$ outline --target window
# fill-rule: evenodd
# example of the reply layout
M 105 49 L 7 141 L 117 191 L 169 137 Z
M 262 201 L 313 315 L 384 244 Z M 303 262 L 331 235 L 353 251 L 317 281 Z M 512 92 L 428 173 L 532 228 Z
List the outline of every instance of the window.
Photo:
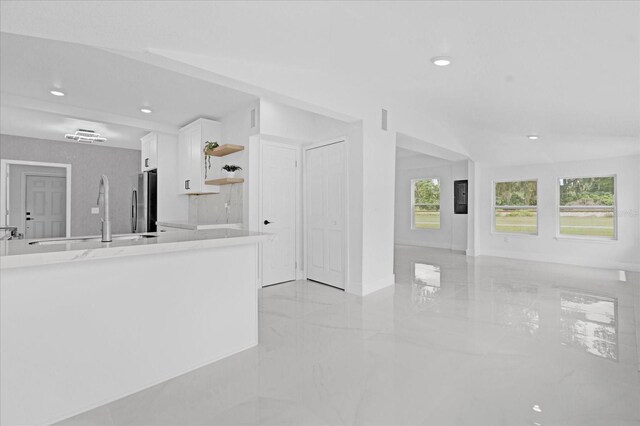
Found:
M 412 229 L 440 229 L 440 190 L 439 179 L 420 179 L 416 180 L 412 180 Z
M 528 180 L 526 181 L 496 182 L 494 189 L 494 231 L 506 233 L 529 234 L 537 234 L 537 180 Z
M 570 178 L 559 179 L 559 234 L 564 235 L 609 238 L 613 239 L 616 235 L 615 207 L 615 176 L 606 177 Z

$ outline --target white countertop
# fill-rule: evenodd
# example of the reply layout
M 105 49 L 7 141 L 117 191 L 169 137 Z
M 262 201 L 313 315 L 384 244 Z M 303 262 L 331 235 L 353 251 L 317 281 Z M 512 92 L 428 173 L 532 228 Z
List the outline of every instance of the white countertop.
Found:
M 188 230 L 162 233 L 146 233 L 157 237 L 134 240 L 115 240 L 109 243 L 103 243 L 99 241 L 66 242 L 60 244 L 46 245 L 28 244 L 37 240 L 6 240 L 0 241 L 0 269 L 12 268 L 89 260 L 177 251 L 257 243 L 269 239 L 273 235 L 234 229 L 224 228 L 220 229 L 200 230 L 192 231 Z M 36 241 L 46 241 L 46 239 L 39 239 Z
M 223 224 L 215 223 L 199 223 L 197 224 L 191 223 L 185 220 L 184 221 L 178 220 L 169 220 L 167 221 L 158 221 L 155 223 L 159 226 L 191 230 L 199 230 L 216 229 L 225 228 L 238 229 L 242 229 L 242 223 Z

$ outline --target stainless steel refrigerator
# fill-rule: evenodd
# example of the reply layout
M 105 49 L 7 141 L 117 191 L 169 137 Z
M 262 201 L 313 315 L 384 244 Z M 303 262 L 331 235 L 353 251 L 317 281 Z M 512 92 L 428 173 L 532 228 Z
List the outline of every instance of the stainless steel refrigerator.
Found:
M 131 233 L 157 232 L 157 227 L 156 223 L 157 217 L 157 169 L 139 174 L 137 181 L 137 187 L 133 189 L 131 201 Z

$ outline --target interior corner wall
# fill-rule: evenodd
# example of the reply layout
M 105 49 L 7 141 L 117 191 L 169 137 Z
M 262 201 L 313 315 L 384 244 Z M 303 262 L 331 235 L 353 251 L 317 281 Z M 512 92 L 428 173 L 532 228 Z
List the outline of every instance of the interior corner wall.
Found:
M 479 180 L 478 207 L 478 226 L 476 234 L 477 255 L 486 255 L 597 267 L 633 270 L 640 270 L 640 223 L 638 219 L 640 208 L 640 155 L 587 161 L 515 166 L 494 166 L 476 163 L 476 174 Z M 562 177 L 587 177 L 588 176 L 616 175 L 617 225 L 617 240 L 557 237 L 558 203 L 558 179 Z M 538 178 L 538 236 L 493 233 L 492 228 L 492 204 L 493 182 Z
M 99 214 L 91 214 L 91 208 L 96 206 L 99 182 L 102 174 L 109 176 L 110 190 L 110 210 L 113 234 L 131 233 L 130 215 L 131 191 L 137 183 L 137 176 L 140 171 L 140 151 L 128 149 L 97 146 L 68 142 L 47 140 L 0 134 L 0 159 L 71 164 L 71 236 L 99 235 L 101 227 Z
M 454 214 L 453 187 L 453 180 L 463 180 L 468 178 L 467 160 L 444 165 L 407 169 L 403 168 L 400 161 L 396 171 L 395 206 L 395 232 L 394 243 L 399 244 L 459 250 L 467 250 L 468 215 Z M 412 179 L 438 178 L 440 182 L 440 199 L 441 225 L 440 229 L 412 229 L 412 214 L 411 203 Z

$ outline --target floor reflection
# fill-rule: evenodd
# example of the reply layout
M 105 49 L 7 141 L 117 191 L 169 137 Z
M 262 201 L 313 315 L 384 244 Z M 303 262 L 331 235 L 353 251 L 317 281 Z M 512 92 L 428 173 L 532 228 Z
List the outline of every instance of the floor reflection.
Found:
M 626 273 L 626 281 L 620 281 L 618 272 L 566 265 L 526 262 L 486 256 L 472 258 L 447 250 L 403 246 L 396 248 L 395 269 L 397 282 L 393 291 L 380 291 L 362 298 L 310 281 L 289 282 L 259 290 L 260 344 L 255 347 L 65 421 L 65 425 L 246 425 L 526 425 L 533 426 L 640 425 L 640 380 L 637 351 L 640 346 L 640 273 Z
M 497 322 L 501 324 L 522 330 L 525 334 L 534 335 L 539 331 L 540 325 L 540 319 L 538 295 L 538 287 L 529 285 L 494 284 L 494 315 Z
M 576 292 L 565 291 L 560 294 L 561 312 L 560 318 L 562 343 L 574 347 L 581 349 L 591 354 L 607 359 L 618 360 L 617 310 L 617 299 L 610 298 Z
M 421 263 L 413 263 L 412 301 L 412 302 L 418 304 L 425 303 L 435 299 L 441 291 L 441 279 L 440 268 L 434 265 Z

